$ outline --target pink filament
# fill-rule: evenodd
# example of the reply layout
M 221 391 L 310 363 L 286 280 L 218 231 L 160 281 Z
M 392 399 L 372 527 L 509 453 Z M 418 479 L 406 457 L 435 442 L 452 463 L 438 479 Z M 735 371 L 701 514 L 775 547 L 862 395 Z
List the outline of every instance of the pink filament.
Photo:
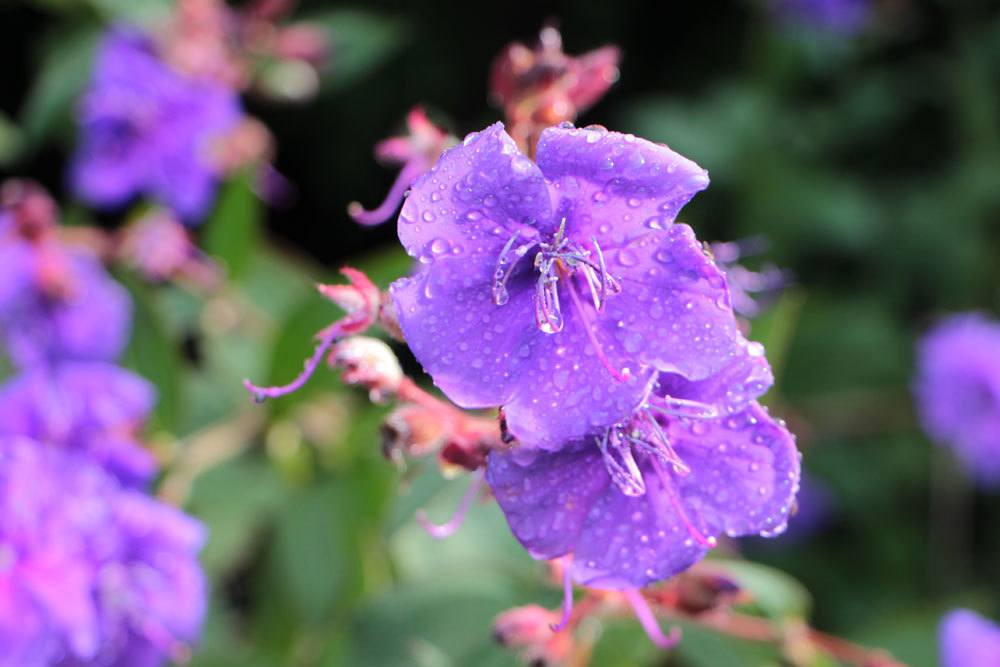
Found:
M 474 473 L 469 485 L 458 506 L 450 519 L 442 524 L 435 524 L 429 520 L 424 510 L 420 510 L 416 513 L 415 518 L 430 536 L 439 540 L 452 536 L 462 525 L 473 501 L 478 495 L 484 481 L 481 473 Z
M 348 209 L 348 213 L 357 223 L 367 226 L 372 226 L 380 224 L 388 220 L 398 208 L 403 199 L 406 191 L 415 180 L 426 171 L 428 167 L 423 159 L 414 159 L 405 164 L 392 185 L 383 202 L 376 208 L 372 210 L 365 210 L 359 202 L 353 202 Z
M 717 546 L 717 540 L 713 537 L 705 537 L 689 518 L 678 497 L 675 489 L 670 479 L 668 473 L 664 471 L 657 461 L 653 459 L 652 463 L 663 486 L 665 494 L 668 496 L 672 506 L 684 524 L 690 536 L 703 547 L 708 548 L 713 548 Z
M 654 644 L 663 649 L 670 649 L 676 646 L 681 637 L 681 630 L 676 627 L 672 628 L 669 635 L 664 635 L 658 622 L 647 602 L 638 589 L 625 589 L 622 593 L 631 606 L 638 620 L 649 638 Z
M 593 330 L 593 326 L 589 319 L 586 315 L 583 306 L 574 286 L 570 275 L 565 275 L 565 283 L 570 294 L 575 308 L 580 317 L 589 340 L 594 347 L 596 355 L 602 364 L 617 381 L 622 382 L 627 381 L 628 377 L 627 373 L 624 374 L 614 367 L 608 359 L 599 343 Z
M 550 625 L 552 632 L 559 632 L 566 628 L 571 618 L 573 609 L 573 587 L 571 571 L 572 567 L 571 556 L 566 559 L 564 565 L 563 580 L 564 596 L 562 606 L 562 615 L 558 623 Z

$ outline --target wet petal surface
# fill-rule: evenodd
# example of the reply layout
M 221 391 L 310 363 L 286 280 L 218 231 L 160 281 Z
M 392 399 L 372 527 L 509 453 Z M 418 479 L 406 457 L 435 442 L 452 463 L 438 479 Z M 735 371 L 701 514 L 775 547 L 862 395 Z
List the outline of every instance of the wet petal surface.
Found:
M 462 143 L 446 151 L 434 167 L 414 183 L 401 211 L 398 227 L 399 238 L 408 253 L 423 263 L 431 263 L 441 256 L 471 257 L 488 256 L 483 261 L 494 262 L 504 245 L 515 232 L 521 230 L 525 239 L 552 227 L 551 206 L 547 187 L 538 167 L 520 152 L 498 122 L 480 132 L 469 135 Z
M 550 127 L 543 132 L 538 144 L 537 161 L 546 178 L 552 182 L 553 201 L 557 203 L 564 198 L 573 201 L 572 236 L 583 240 L 595 236 L 602 245 L 608 247 L 620 246 L 636 236 L 652 230 L 665 230 L 672 224 L 681 208 L 698 192 L 706 188 L 709 182 L 707 172 L 692 161 L 676 153 L 666 146 L 600 128 Z
M 705 254 L 688 225 L 677 224 L 665 232 L 643 234 L 625 246 L 607 252 L 609 271 L 621 280 L 622 291 L 608 300 L 605 312 L 599 317 L 603 339 L 615 341 L 624 355 L 664 371 L 678 373 L 692 380 L 704 379 L 729 364 L 738 351 L 740 337 L 721 272 Z

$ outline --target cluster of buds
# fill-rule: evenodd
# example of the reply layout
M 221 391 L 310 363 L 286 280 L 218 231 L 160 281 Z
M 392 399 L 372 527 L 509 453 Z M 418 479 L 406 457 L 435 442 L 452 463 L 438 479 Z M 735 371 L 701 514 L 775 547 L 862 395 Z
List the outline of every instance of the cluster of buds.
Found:
M 341 272 L 348 278 L 348 284 L 318 285 L 320 293 L 345 311 L 345 315 L 316 334 L 318 343 L 313 354 L 305 361 L 303 372 L 287 385 L 268 387 L 258 386 L 248 380 L 243 383 L 257 401 L 283 396 L 300 389 L 325 359 L 330 368 L 339 369 L 344 383 L 365 387 L 372 401 L 380 403 L 393 398 L 398 404 L 386 419 L 382 428 L 382 450 L 386 458 L 402 466 L 407 458 L 425 458 L 434 455 L 445 474 L 452 476 L 465 472 L 473 473 L 468 491 L 451 519 L 442 525 L 432 524 L 422 512 L 416 517 L 433 537 L 443 538 L 452 534 L 461 526 L 468 508 L 479 495 L 484 483 L 481 471 L 489 450 L 504 445 L 497 419 L 471 415 L 422 389 L 404 373 L 394 352 L 385 341 L 362 334 L 377 325 L 395 338 L 401 337 L 389 302 L 379 288 L 361 271 L 346 266 Z
M 605 46 L 577 57 L 569 56 L 563 52 L 561 35 L 555 27 L 547 26 L 540 33 L 538 45 L 532 48 L 520 43 L 514 43 L 505 48 L 493 62 L 490 79 L 490 88 L 493 101 L 504 109 L 507 129 L 524 153 L 533 157 L 535 145 L 542 130 L 562 122 L 574 121 L 579 114 L 597 102 L 618 79 L 619 73 L 620 50 L 614 46 Z
M 493 62 L 490 78 L 491 97 L 505 112 L 507 129 L 525 153 L 533 157 L 535 144 L 542 130 L 565 121 L 572 121 L 583 111 L 597 102 L 618 78 L 619 48 L 608 45 L 575 58 L 563 53 L 560 33 L 553 26 L 541 30 L 539 46 L 533 49 L 517 42 L 507 46 Z M 348 213 L 359 225 L 372 226 L 387 222 L 398 209 L 409 187 L 435 164 L 444 151 L 457 143 L 457 138 L 432 123 L 419 105 L 411 110 L 406 118 L 407 134 L 386 139 L 376 145 L 375 154 L 379 162 L 401 166 L 401 170 L 382 203 L 370 211 L 355 201 L 348 206 Z
M 331 49 L 323 29 L 308 23 L 295 23 L 285 26 L 278 25 L 294 8 L 294 0 L 254 0 L 237 11 L 220 0 L 181 0 L 163 36 L 163 50 L 166 60 L 178 70 L 199 77 L 208 77 L 236 90 L 254 89 L 274 99 L 300 101 L 310 98 L 318 91 L 320 69 Z
M 572 589 L 565 575 L 568 564 L 564 558 L 549 562 L 549 580 L 555 585 L 562 581 L 569 605 L 564 601 L 563 613 L 532 605 L 512 608 L 498 615 L 494 622 L 494 637 L 499 644 L 517 651 L 532 665 L 586 667 L 597 633 L 603 621 L 634 615 L 655 644 L 663 647 L 675 644 L 681 635 L 676 628 L 664 636 L 657 618 L 683 620 L 731 637 L 773 645 L 790 666 L 806 667 L 831 658 L 856 667 L 904 667 L 885 652 L 873 650 L 820 633 L 800 619 L 772 620 L 746 613 L 740 608 L 753 602 L 753 595 L 737 583 L 737 578 L 728 572 L 723 562 L 702 562 L 666 582 L 641 590 L 607 590 L 585 589 L 574 603 Z

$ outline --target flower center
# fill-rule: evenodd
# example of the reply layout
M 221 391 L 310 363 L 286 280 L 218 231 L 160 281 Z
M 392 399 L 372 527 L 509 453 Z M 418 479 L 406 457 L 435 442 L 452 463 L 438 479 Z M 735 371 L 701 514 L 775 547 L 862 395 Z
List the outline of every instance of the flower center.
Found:
M 609 476 L 623 494 L 632 497 L 644 496 L 648 487 L 635 455 L 645 458 L 662 485 L 664 494 L 694 540 L 706 547 L 716 546 L 714 538 L 705 536 L 688 517 L 675 486 L 672 475 L 685 476 L 692 471 L 673 447 L 655 413 L 671 417 L 682 417 L 692 419 L 712 419 L 720 413 L 715 406 L 691 400 L 651 395 L 628 419 L 609 428 L 596 441 Z
M 510 299 L 506 285 L 518 261 L 532 249 L 537 248 L 533 264 L 538 274 L 535 290 L 535 317 L 539 329 L 545 333 L 553 334 L 562 331 L 564 323 L 558 286 L 562 278 L 571 292 L 573 288 L 570 278 L 577 272 L 582 274 L 589 289 L 595 309 L 601 312 L 608 297 L 621 292 L 621 284 L 607 269 L 604 257 L 596 238 L 592 238 L 589 248 L 567 237 L 565 231 L 567 221 L 563 217 L 559 229 L 550 241 L 530 241 L 517 246 L 520 231 L 515 232 L 506 244 L 498 257 L 492 289 L 493 300 L 496 305 L 503 305 Z

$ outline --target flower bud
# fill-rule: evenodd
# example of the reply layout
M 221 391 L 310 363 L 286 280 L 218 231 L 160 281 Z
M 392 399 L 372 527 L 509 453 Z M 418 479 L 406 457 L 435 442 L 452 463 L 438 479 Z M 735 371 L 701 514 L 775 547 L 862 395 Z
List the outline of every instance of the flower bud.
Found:
M 10 214 L 16 233 L 26 239 L 34 240 L 56 227 L 58 216 L 58 209 L 53 199 L 41 186 L 33 181 L 24 179 L 9 179 L 0 186 L 0 208 Z
M 343 267 L 340 272 L 348 279 L 349 283 L 332 285 L 324 284 L 317 285 L 317 290 L 325 297 L 340 307 L 347 313 L 347 317 L 338 322 L 343 334 L 359 333 L 370 327 L 378 320 L 382 298 L 380 289 L 363 273 L 350 267 Z
M 527 648 L 539 646 L 548 641 L 554 635 L 551 627 L 559 622 L 559 614 L 537 605 L 528 605 L 510 609 L 502 613 L 495 619 L 493 629 L 493 637 L 501 645 L 514 648 Z
M 372 401 L 380 401 L 396 392 L 404 376 L 396 356 L 386 343 L 378 339 L 362 336 L 354 336 L 337 342 L 333 347 L 329 356 L 329 365 L 343 369 L 342 380 L 348 384 L 360 384 L 368 388 Z
M 427 455 L 439 449 L 442 445 L 446 436 L 446 426 L 438 414 L 422 406 L 414 404 L 407 404 L 393 410 L 384 421 L 381 430 L 383 456 L 392 461 L 401 461 L 403 455 L 418 457 Z
M 196 253 L 187 230 L 175 216 L 165 210 L 157 210 L 144 215 L 132 222 L 124 229 L 118 249 L 119 256 L 127 263 L 152 281 L 162 281 L 174 276 L 189 260 Z

